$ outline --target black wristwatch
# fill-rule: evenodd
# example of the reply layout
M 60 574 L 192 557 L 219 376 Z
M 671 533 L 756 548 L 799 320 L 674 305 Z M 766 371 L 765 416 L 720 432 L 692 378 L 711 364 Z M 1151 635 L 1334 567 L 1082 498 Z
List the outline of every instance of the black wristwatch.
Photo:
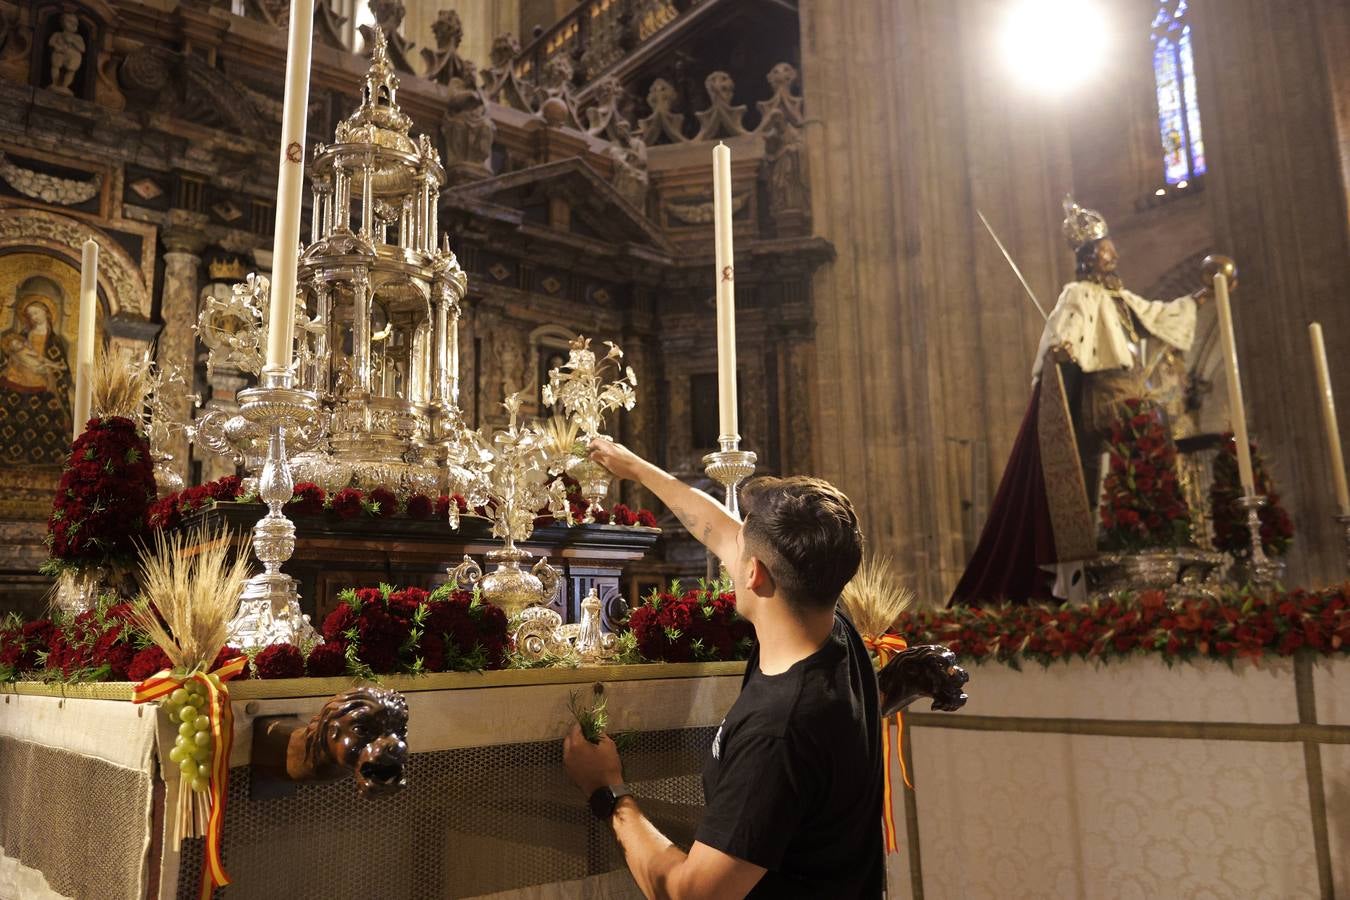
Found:
M 621 783 L 614 785 L 604 786 L 597 789 L 592 793 L 589 799 L 589 805 L 592 812 L 597 818 L 603 821 L 608 821 L 613 815 L 620 799 L 626 796 L 632 796 L 633 792 L 625 785 Z

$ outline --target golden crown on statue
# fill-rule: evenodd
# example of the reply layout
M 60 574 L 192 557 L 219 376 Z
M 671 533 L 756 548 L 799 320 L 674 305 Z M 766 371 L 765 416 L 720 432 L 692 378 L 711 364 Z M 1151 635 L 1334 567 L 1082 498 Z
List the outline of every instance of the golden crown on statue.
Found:
M 208 265 L 209 278 L 213 281 L 239 281 L 246 277 L 247 269 L 244 261 L 238 257 L 231 256 L 219 258 L 211 261 Z

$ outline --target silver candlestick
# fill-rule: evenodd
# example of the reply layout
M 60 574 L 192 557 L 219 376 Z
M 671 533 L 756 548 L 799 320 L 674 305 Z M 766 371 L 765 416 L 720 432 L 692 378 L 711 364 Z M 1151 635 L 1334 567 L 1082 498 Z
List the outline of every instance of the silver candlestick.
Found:
M 720 449 L 704 456 L 705 474 L 725 487 L 725 506 L 734 517 L 739 517 L 738 485 L 754 474 L 757 457 L 754 452 L 739 449 L 739 435 L 719 437 Z
M 725 488 L 724 503 L 729 513 L 735 518 L 740 518 L 738 492 L 739 484 L 754 474 L 757 457 L 754 452 L 739 449 L 739 435 L 727 436 L 718 437 L 720 449 L 704 456 L 705 474 Z M 719 575 L 712 553 L 708 553 L 706 580 L 710 582 Z
M 1346 556 L 1347 573 L 1350 573 L 1350 514 L 1339 514 L 1334 517 L 1336 522 L 1342 527 L 1344 544 Z
M 1272 560 L 1265 554 L 1261 532 L 1260 510 L 1268 504 L 1268 498 L 1262 495 L 1239 498 L 1236 502 L 1237 507 L 1246 512 L 1251 546 L 1250 556 L 1246 564 L 1248 579 L 1256 588 L 1269 589 L 1276 587 L 1281 579 L 1284 567 L 1281 562 Z
M 282 507 L 292 499 L 294 482 L 286 450 L 287 433 L 299 430 L 316 416 L 318 405 L 316 393 L 292 388 L 294 377 L 290 372 L 269 367 L 263 371 L 263 385 L 238 393 L 242 416 L 259 427 L 268 437 L 267 455 L 259 482 L 259 494 L 269 510 L 253 529 L 253 550 L 265 570 L 246 581 L 238 612 L 230 625 L 230 644 L 247 650 L 281 642 L 295 644 L 317 639 L 317 633 L 299 607 L 299 596 L 295 580 L 279 570 L 292 556 L 295 546 L 295 525 L 283 514 Z

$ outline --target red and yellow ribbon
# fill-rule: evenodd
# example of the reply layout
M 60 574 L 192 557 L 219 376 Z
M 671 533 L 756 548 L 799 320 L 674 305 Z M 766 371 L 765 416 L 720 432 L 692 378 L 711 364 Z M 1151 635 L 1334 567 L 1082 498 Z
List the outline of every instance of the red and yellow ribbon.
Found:
M 883 822 L 887 854 L 897 852 L 898 844 L 893 805 L 893 794 L 890 763 L 891 743 L 889 722 L 882 722 L 883 757 L 884 761 L 883 804 Z M 879 636 L 863 635 L 862 639 L 868 650 L 876 654 L 878 661 L 878 670 L 884 667 L 897 652 L 907 649 L 907 641 L 895 633 L 887 633 Z M 895 750 L 906 787 L 912 788 L 906 769 L 902 747 L 903 735 L 903 721 L 901 712 L 897 711 L 894 717 L 896 732 Z
M 212 745 L 211 775 L 208 788 L 209 808 L 208 825 L 205 837 L 205 862 L 202 873 L 201 898 L 208 900 L 214 888 L 228 885 L 230 880 L 224 869 L 220 854 L 229 772 L 229 763 L 233 730 L 232 712 L 228 692 L 223 683 L 241 674 L 247 665 L 247 657 L 240 656 L 223 664 L 212 672 L 218 680 L 214 681 L 201 671 L 181 675 L 165 670 L 136 685 L 133 696 L 133 703 L 144 703 L 164 698 L 189 681 L 195 681 L 202 686 L 208 702 L 202 713 L 209 717 Z

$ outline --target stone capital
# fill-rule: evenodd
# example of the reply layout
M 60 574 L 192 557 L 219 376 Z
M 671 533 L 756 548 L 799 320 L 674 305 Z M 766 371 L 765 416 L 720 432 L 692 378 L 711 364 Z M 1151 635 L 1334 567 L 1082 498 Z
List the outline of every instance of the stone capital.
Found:
M 206 216 L 182 210 L 171 210 L 160 233 L 160 240 L 164 247 L 166 253 L 183 253 L 199 257 L 208 242 L 205 232 Z

